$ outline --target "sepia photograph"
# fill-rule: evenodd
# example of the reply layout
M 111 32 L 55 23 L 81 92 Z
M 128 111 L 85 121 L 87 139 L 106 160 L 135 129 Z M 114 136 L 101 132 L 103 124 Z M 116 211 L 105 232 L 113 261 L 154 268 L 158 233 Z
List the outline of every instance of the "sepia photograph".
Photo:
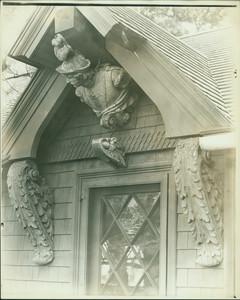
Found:
M 1 205 L 1 299 L 232 299 L 240 297 L 240 204 L 239 189 L 240 101 L 240 1 L 185 0 L 119 1 L 115 0 L 37 1 L 4 0 L 1 4 Z

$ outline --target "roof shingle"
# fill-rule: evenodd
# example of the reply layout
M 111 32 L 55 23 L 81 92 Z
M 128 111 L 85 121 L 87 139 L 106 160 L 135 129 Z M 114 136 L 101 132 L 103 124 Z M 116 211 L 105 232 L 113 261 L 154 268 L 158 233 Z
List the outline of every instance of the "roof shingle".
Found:
M 208 97 L 228 120 L 230 119 L 229 112 L 229 107 L 221 94 L 222 90 L 219 88 L 217 80 L 218 72 L 218 67 L 216 64 L 216 70 L 214 74 L 214 64 L 218 62 L 208 58 L 209 53 L 205 53 L 200 49 L 186 39 L 180 40 L 145 17 L 126 7 L 111 6 L 113 7 L 107 7 L 106 9 L 111 12 L 111 17 L 125 26 L 136 32 L 148 41 L 152 47 L 156 49 L 171 61 L 171 63 L 195 84 L 199 90 Z M 217 46 L 214 42 L 212 46 Z M 195 41 L 197 45 L 197 37 Z M 223 75 L 227 76 L 227 72 Z
M 213 30 L 206 32 L 199 33 L 191 36 L 182 37 L 181 40 L 190 45 L 198 51 L 201 52 L 208 57 L 209 64 L 212 75 L 221 93 L 223 102 L 224 102 L 225 106 L 229 112 L 232 119 L 234 119 L 233 96 L 233 82 L 235 77 L 236 63 L 236 54 L 233 48 L 233 43 L 234 35 L 232 28 L 221 28 L 219 29 Z

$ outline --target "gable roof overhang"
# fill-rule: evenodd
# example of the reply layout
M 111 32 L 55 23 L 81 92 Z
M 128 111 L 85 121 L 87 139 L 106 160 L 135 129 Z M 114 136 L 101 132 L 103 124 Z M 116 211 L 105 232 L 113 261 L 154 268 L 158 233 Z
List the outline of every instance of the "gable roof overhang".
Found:
M 51 6 L 46 7 L 42 6 L 36 10 L 9 53 L 9 56 L 22 62 L 38 67 L 39 69 L 32 80 L 11 112 L 2 128 L 2 151 L 4 164 L 9 161 L 32 157 L 36 157 L 37 149 L 40 138 L 47 125 L 69 92 L 70 88 L 66 83 L 65 79 L 54 70 L 59 63 L 54 54 L 52 49 L 48 49 L 47 45 L 51 45 L 51 40 L 55 33 L 54 26 L 55 9 Z
M 30 85 L 3 128 L 4 155 L 10 156 L 10 159 L 19 159 L 25 157 L 35 157 L 37 147 L 41 134 L 56 110 L 61 104 L 68 91 L 64 77 L 53 71 L 59 63 L 55 57 L 50 43 L 55 33 L 60 33 L 69 41 L 81 38 L 81 32 L 87 29 L 90 23 L 104 38 L 106 48 L 110 53 L 126 70 L 156 105 L 162 114 L 165 125 L 167 138 L 201 135 L 218 132 L 231 131 L 231 124 L 209 99 L 206 95 L 202 93 L 190 79 L 185 76 L 163 55 L 147 40 L 124 24 L 115 20 L 105 7 L 90 7 L 80 6 L 76 8 L 70 7 L 61 11 L 55 16 L 55 9 L 51 7 L 41 7 L 33 17 L 19 38 L 12 50 L 10 56 L 33 65 L 40 66 L 41 70 L 34 82 Z M 122 38 L 125 33 L 125 44 Z M 36 97 L 35 92 L 41 90 Z

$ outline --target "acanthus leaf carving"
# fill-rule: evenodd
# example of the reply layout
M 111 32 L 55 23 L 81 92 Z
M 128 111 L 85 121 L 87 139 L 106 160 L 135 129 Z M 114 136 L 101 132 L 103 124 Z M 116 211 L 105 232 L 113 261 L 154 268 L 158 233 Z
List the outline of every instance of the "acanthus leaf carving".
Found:
M 90 106 L 100 119 L 100 125 L 106 128 L 114 129 L 125 125 L 130 119 L 134 104 L 139 96 L 139 89 L 130 76 L 124 69 L 118 66 L 113 66 L 108 63 L 101 64 L 100 60 L 98 64 L 95 68 L 91 67 L 91 61 L 87 59 L 76 50 L 72 48 L 60 34 L 56 34 L 51 44 L 54 46 L 54 52 L 56 56 L 63 63 L 55 70 L 58 72 L 65 75 L 67 82 L 74 86 L 76 95 L 80 98 L 80 100 Z
M 117 139 L 116 137 L 113 137 L 109 138 L 105 138 L 93 139 L 92 142 L 92 149 L 96 156 L 107 163 L 113 164 L 114 166 L 127 168 L 127 165 L 124 157 L 125 153 L 124 148 Z
M 40 265 L 44 265 L 50 262 L 54 259 L 54 255 L 53 251 L 54 247 L 53 238 L 53 223 L 52 219 L 53 215 L 53 208 L 54 202 L 53 189 L 46 185 L 44 180 L 40 175 L 36 163 L 31 160 L 25 160 L 21 161 L 15 162 L 10 166 L 7 177 L 7 182 L 10 200 L 16 212 L 17 218 L 25 230 L 27 235 L 33 246 L 35 251 L 35 255 L 33 259 L 33 262 Z
M 223 225 L 222 202 L 222 197 L 223 193 L 221 180 L 218 175 L 213 166 L 214 164 L 210 157 L 210 152 L 200 151 L 198 138 L 189 138 L 180 140 L 179 141 L 174 152 L 174 167 L 176 187 L 183 211 L 192 232 L 198 251 L 197 263 L 206 266 L 214 266 L 220 264 L 223 258 L 223 244 L 222 237 Z

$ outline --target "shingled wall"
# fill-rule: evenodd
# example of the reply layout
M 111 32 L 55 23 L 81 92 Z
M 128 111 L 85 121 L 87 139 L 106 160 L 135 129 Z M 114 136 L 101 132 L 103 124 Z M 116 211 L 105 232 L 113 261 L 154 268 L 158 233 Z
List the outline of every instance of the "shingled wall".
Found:
M 178 202 L 177 215 L 177 245 L 176 288 L 176 295 L 180 297 L 215 298 L 219 298 L 232 297 L 233 287 L 233 282 L 231 279 L 231 273 L 233 270 L 233 258 L 232 229 L 233 211 L 234 213 L 233 198 L 234 184 L 233 173 L 234 175 L 233 160 L 234 154 L 226 151 L 215 151 L 210 154 L 212 154 L 212 158 L 215 162 L 215 167 L 218 172 L 223 184 L 224 189 L 223 198 L 223 213 L 224 231 L 222 235 L 223 241 L 224 259 L 219 265 L 211 267 L 205 267 L 196 263 L 197 252 L 197 248 L 194 242 L 192 232 L 191 232 L 185 216 L 183 213 L 180 202 Z
M 3 183 L 2 221 L 5 225 L 2 229 L 2 243 L 3 247 L 2 258 L 2 288 L 3 294 L 7 293 L 14 297 L 21 294 L 48 297 L 57 293 L 61 296 L 71 294 L 73 290 L 73 237 L 73 231 L 74 201 L 77 201 L 77 175 L 82 169 L 93 173 L 100 168 L 112 168 L 95 157 L 91 150 L 91 140 L 96 137 L 111 136 L 117 136 L 123 143 L 129 155 L 127 159 L 130 165 L 142 165 L 150 163 L 156 163 L 161 160 L 169 160 L 173 152 L 158 153 L 157 149 L 173 149 L 175 141 L 166 139 L 164 135 L 164 126 L 162 118 L 157 108 L 147 97 L 143 96 L 139 101 L 129 124 L 122 130 L 115 132 L 104 129 L 99 125 L 99 120 L 89 107 L 82 103 L 77 98 L 70 100 L 72 105 L 69 112 L 58 112 L 45 132 L 38 151 L 38 164 L 42 175 L 54 190 L 55 203 L 54 214 L 54 248 L 55 260 L 46 266 L 37 266 L 32 261 L 34 254 L 33 247 L 28 239 L 22 226 L 18 221 L 8 195 L 6 183 Z M 65 113 L 69 116 L 66 120 L 60 119 Z
M 92 110 L 86 104 L 81 103 L 79 99 L 73 96 L 72 103 L 72 112 L 69 113 L 69 117 L 61 129 L 51 142 L 46 138 L 46 142 L 41 144 L 39 151 L 39 160 L 43 163 L 55 162 L 89 158 L 95 157 L 92 151 L 91 142 L 94 138 L 116 136 L 125 148 L 126 153 L 140 152 L 163 149 L 167 149 L 175 147 L 175 139 L 165 139 L 165 129 L 162 117 L 158 109 L 144 93 L 137 102 L 136 106 L 131 116 L 130 122 L 119 130 L 116 131 L 104 128 L 99 125 L 100 121 Z M 53 121 L 46 132 L 56 126 L 54 120 Z
M 2 220 L 2 245 L 2 295 L 8 295 L 14 297 L 18 297 L 22 295 L 33 295 L 38 298 L 38 293 L 44 293 L 50 297 L 58 293 L 61 295 L 70 291 L 71 287 L 70 283 L 71 279 L 70 267 L 71 263 L 71 245 L 70 241 L 71 237 L 71 214 L 70 210 L 74 195 L 71 179 L 63 173 L 61 176 L 62 181 L 55 184 L 59 187 L 55 192 L 55 203 L 54 222 L 55 230 L 54 234 L 55 254 L 55 258 L 53 262 L 46 266 L 39 266 L 34 264 L 32 260 L 34 256 L 33 246 L 27 238 L 26 233 L 17 219 L 16 214 L 11 204 L 8 194 L 6 184 L 3 183 Z
M 37 266 L 31 261 L 34 255 L 32 246 L 20 224 L 17 220 L 9 199 L 5 182 L 3 186 L 3 195 L 2 210 L 4 226 L 2 232 L 2 261 L 3 293 L 10 290 L 15 296 L 23 293 L 28 294 L 41 295 L 44 291 L 46 296 L 50 297 L 58 292 L 60 296 L 72 294 L 73 278 L 73 229 L 74 203 L 78 198 L 78 188 L 77 175 L 82 170 L 95 173 L 98 168 L 108 170 L 112 168 L 93 156 L 90 145 L 92 138 L 106 136 L 118 136 L 126 147 L 128 163 L 132 166 L 144 166 L 150 163 L 155 164 L 161 161 L 171 161 L 176 141 L 165 139 L 163 119 L 154 104 L 147 97 L 142 97 L 132 116 L 131 122 L 122 130 L 115 132 L 104 130 L 99 125 L 99 120 L 91 110 L 77 99 L 74 99 L 74 105 L 63 125 L 54 136 L 57 120 L 50 124 L 51 128 L 45 132 L 53 132 L 49 141 L 46 135 L 39 149 L 38 158 L 41 174 L 45 177 L 47 184 L 54 188 L 55 201 L 54 218 L 54 230 L 55 260 L 48 265 L 44 266 Z M 224 269 L 224 262 L 215 267 L 202 267 L 196 264 L 196 248 L 180 206 L 178 204 L 177 216 L 176 283 L 176 295 L 180 297 L 199 297 L 224 296 L 224 292 L 226 276 Z M 217 167 L 223 175 L 225 166 L 223 153 L 217 153 L 214 157 L 217 161 Z M 88 142 L 75 150 L 71 150 L 85 137 Z

